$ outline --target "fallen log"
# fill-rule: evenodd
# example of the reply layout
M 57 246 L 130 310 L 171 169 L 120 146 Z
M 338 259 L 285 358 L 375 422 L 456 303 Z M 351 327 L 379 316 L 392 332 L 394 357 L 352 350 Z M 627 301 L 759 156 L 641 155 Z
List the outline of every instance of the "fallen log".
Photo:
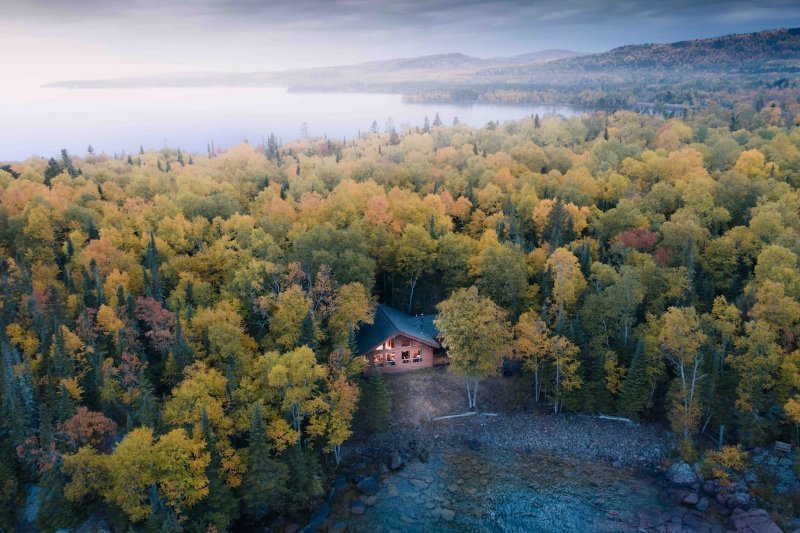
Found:
M 464 413 L 449 415 L 431 418 L 434 421 L 457 418 L 477 415 L 484 416 L 498 416 L 498 413 L 481 413 L 473 411 Z
M 602 419 L 623 422 L 630 425 L 637 426 L 639 425 L 636 422 L 628 418 L 606 415 L 601 413 L 598 418 Z

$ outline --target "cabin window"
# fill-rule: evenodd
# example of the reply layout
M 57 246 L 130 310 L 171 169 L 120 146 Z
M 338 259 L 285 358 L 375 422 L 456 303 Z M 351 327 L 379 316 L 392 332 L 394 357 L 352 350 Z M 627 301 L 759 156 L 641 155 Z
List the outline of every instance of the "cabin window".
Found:
M 411 339 L 406 337 L 403 337 L 401 341 L 402 347 L 407 347 L 411 346 Z
M 411 360 L 410 355 L 410 351 L 402 351 L 401 354 L 401 359 L 403 364 L 409 363 Z
M 396 356 L 395 352 L 391 352 L 386 354 L 386 362 L 388 366 L 395 366 L 396 364 L 396 359 L 395 361 Z
M 422 361 L 422 356 L 421 351 L 420 349 L 416 349 L 412 351 L 413 358 L 413 362 L 417 363 Z
M 373 365 L 376 367 L 383 367 L 384 365 L 384 361 L 385 357 L 384 354 L 374 354 Z
M 390 349 L 394 348 L 394 339 L 392 338 L 393 339 L 389 339 L 384 343 L 383 348 L 384 349 Z

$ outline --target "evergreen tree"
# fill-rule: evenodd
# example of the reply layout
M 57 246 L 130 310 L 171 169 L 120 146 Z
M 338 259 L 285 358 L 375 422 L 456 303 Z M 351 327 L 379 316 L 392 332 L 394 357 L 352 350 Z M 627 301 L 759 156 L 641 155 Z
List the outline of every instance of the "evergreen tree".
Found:
M 222 478 L 220 474 L 222 459 L 218 445 L 218 440 L 212 431 L 205 405 L 201 411 L 201 422 L 202 438 L 211 457 L 210 461 L 206 469 L 209 491 L 207 497 L 192 509 L 186 529 L 191 532 L 204 533 L 212 528 L 216 531 L 227 531 L 235 519 L 239 508 L 239 502 L 232 490 Z
M 456 116 L 454 116 L 452 124 L 454 126 L 458 126 L 460 123 L 459 118 Z
M 360 421 L 366 431 L 370 433 L 381 433 L 388 429 L 392 403 L 390 395 L 386 387 L 385 382 L 381 373 L 377 371 L 373 371 L 370 376 L 361 382 L 361 393 L 359 399 L 359 405 L 357 417 Z
M 261 414 L 260 406 L 257 402 L 254 406 L 251 422 L 247 466 L 241 487 L 242 509 L 244 514 L 252 523 L 257 524 L 263 521 L 274 512 L 282 509 L 282 505 L 288 495 L 287 488 L 289 481 L 289 467 L 273 459 L 270 445 L 266 433 L 266 427 Z
M 546 239 L 550 244 L 552 249 L 558 248 L 564 244 L 571 242 L 574 238 L 573 221 L 563 202 L 560 198 L 556 198 L 555 202 L 550 213 L 543 233 Z
M 91 144 L 90 144 L 87 149 L 87 153 L 90 154 L 94 154 L 94 149 Z
M 164 302 L 164 295 L 159 270 L 161 262 L 161 258 L 156 246 L 154 235 L 151 231 L 150 237 L 143 261 L 143 265 L 145 281 L 145 291 L 147 295 L 162 303 Z
M 431 126 L 430 121 L 427 115 L 426 115 L 424 119 L 424 125 L 423 123 L 422 133 L 430 133 L 431 131 Z
M 180 149 L 178 149 L 177 156 L 177 161 L 181 166 L 181 167 L 185 166 L 183 155 Z
M 51 187 L 52 179 L 59 175 L 63 169 L 58 162 L 54 158 L 50 158 L 47 166 L 44 171 L 44 184 L 49 187 Z
M 541 128 L 541 124 L 539 115 L 537 113 L 534 117 L 534 127 L 535 129 L 539 129 Z
M 316 354 L 317 350 L 317 340 L 316 329 L 311 311 L 309 310 L 306 314 L 301 325 L 298 341 L 298 346 L 307 346 L 312 349 Z
M 435 117 L 432 125 L 435 127 L 439 127 L 442 126 L 442 121 L 438 113 L 438 111 L 435 115 Z
M 133 166 L 133 161 L 130 155 L 128 155 L 127 159 L 127 163 L 129 166 Z
M 73 166 L 73 163 L 66 149 L 62 149 L 61 154 L 62 159 L 62 163 L 64 167 L 67 171 L 69 175 L 73 178 L 77 177 L 79 175 L 79 171 Z
M 87 223 L 87 237 L 91 240 L 96 240 L 100 238 L 99 233 L 96 227 L 92 218 L 88 218 Z
M 647 375 L 647 363 L 643 340 L 639 339 L 629 368 L 626 374 L 620 394 L 618 405 L 618 411 L 620 415 L 633 418 L 637 418 L 647 405 L 650 397 L 650 386 Z

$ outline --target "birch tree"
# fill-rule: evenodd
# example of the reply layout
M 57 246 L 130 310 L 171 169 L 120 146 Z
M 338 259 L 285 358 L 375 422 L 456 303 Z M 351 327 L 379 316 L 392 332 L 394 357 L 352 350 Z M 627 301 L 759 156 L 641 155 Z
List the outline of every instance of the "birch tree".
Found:
M 686 308 L 670 307 L 661 319 L 661 331 L 657 337 L 662 355 L 676 370 L 676 385 L 673 392 L 672 410 L 669 416 L 673 429 L 687 439 L 697 425 L 701 409 L 698 395 L 699 383 L 706 376 L 701 373 L 703 358 L 700 348 L 706 343 L 706 335 L 701 331 L 699 318 L 694 308 Z
M 448 350 L 451 361 L 450 368 L 455 372 L 464 376 L 467 390 L 468 408 L 477 411 L 477 396 L 480 379 L 496 373 L 503 358 L 510 353 L 512 345 L 512 336 L 506 313 L 490 299 L 479 295 L 476 287 L 457 290 L 450 297 L 437 306 L 439 313 L 435 323 L 442 337 L 442 344 Z

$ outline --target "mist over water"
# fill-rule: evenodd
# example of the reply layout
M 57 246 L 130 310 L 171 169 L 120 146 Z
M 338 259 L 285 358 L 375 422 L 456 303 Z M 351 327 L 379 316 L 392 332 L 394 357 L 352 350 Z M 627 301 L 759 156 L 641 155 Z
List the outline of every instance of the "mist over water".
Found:
M 303 123 L 307 123 L 309 136 L 352 139 L 360 132 L 366 132 L 375 120 L 382 132 L 390 116 L 398 130 L 422 125 L 426 114 L 432 122 L 437 111 L 445 125 L 450 125 L 456 115 L 461 123 L 479 128 L 490 121 L 518 119 L 537 113 L 542 116 L 555 113 L 567 116 L 575 115 L 579 111 L 566 107 L 547 107 L 524 105 L 475 105 L 407 104 L 396 94 L 289 93 L 280 88 L 203 87 L 198 88 L 94 89 L 42 88 L 32 83 L 0 89 L 0 161 L 19 160 L 32 156 L 51 157 L 63 148 L 82 156 L 90 143 L 98 153 L 137 153 L 141 144 L 146 149 L 157 149 L 166 146 L 204 153 L 209 142 L 224 148 L 246 141 L 257 144 L 272 131 L 285 142 L 300 138 Z

